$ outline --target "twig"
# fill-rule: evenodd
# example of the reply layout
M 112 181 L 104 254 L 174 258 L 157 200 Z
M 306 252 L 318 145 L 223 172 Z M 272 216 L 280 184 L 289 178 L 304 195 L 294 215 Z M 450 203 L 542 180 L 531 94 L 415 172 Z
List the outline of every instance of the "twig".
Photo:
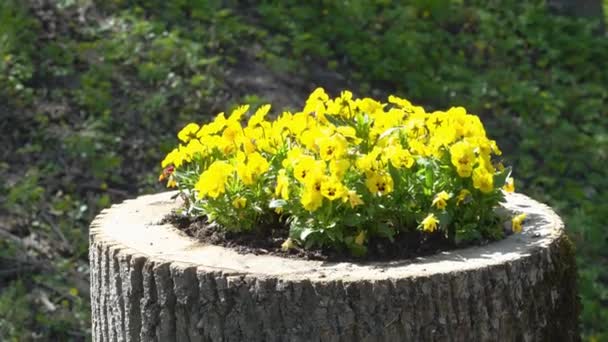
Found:
M 18 237 L 8 231 L 8 228 L 7 228 L 0 226 L 0 237 L 11 241 L 22 246 L 24 246 L 24 244 L 22 240 Z
M 62 242 L 63 246 L 62 247 L 68 252 L 73 254 L 73 250 L 69 242 L 63 233 L 59 228 L 46 213 L 41 213 L 42 217 L 55 233 L 58 235 Z
M 30 266 L 23 266 L 0 270 L 0 278 L 10 278 L 16 275 L 22 274 L 22 273 L 36 270 L 39 268 L 36 266 L 32 265 Z

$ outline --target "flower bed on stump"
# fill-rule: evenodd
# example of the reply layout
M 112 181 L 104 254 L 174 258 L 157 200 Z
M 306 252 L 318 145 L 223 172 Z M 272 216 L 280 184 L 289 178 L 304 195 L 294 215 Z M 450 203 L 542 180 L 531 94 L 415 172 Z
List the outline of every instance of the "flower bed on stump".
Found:
M 180 145 L 170 152 L 162 162 L 161 179 L 166 179 L 168 187 L 177 187 L 185 200 L 184 206 L 171 220 L 188 232 L 204 241 L 230 245 L 241 244 L 244 251 L 266 251 L 310 257 L 350 255 L 371 258 L 400 258 L 430 253 L 450 247 L 496 240 L 513 231 L 519 232 L 525 215 L 513 216 L 497 209 L 504 198 L 504 191 L 513 191 L 514 187 L 509 168 L 494 160 L 501 153 L 494 140 L 489 139 L 479 118 L 460 107 L 430 113 L 402 98 L 390 95 L 386 104 L 370 98 L 354 98 L 351 92 L 343 91 L 339 97 L 331 98 L 319 87 L 310 96 L 300 112 L 285 112 L 268 121 L 270 105 L 260 106 L 244 121 L 250 106 L 239 106 L 228 115 L 221 113 L 212 122 L 202 125 L 190 123 L 179 132 Z
M 106 209 L 93 223 L 90 231 L 91 287 L 93 341 L 166 341 L 487 341 L 578 340 L 578 306 L 576 294 L 576 269 L 573 250 L 558 216 L 549 208 L 514 191 L 509 169 L 491 159 L 501 154 L 495 142 L 488 139 L 479 118 L 459 107 L 431 114 L 405 100 L 391 95 L 386 105 L 370 98 L 354 99 L 347 90 L 333 100 L 321 89 L 314 90 L 300 113 L 283 112 L 273 120 L 265 120 L 271 106 L 261 106 L 242 124 L 250 107 L 241 106 L 203 126 L 192 122 L 177 134 L 182 143 L 164 158 L 161 179 L 179 191 L 146 196 Z M 445 251 L 454 246 L 469 247 Z

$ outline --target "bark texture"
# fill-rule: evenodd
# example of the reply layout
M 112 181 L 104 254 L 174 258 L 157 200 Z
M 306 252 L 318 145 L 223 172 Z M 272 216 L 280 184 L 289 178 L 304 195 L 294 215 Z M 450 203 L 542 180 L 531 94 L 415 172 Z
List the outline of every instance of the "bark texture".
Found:
M 520 251 L 500 262 L 496 261 L 491 249 L 472 249 L 413 263 L 378 263 L 369 265 L 313 264 L 315 268 L 299 270 L 278 261 L 274 268 L 288 267 L 284 272 L 258 272 L 254 263 L 239 267 L 224 267 L 221 263 L 198 261 L 195 253 L 189 261 L 168 248 L 165 253 L 142 250 L 163 240 L 146 241 L 149 234 L 142 234 L 136 243 L 120 241 L 117 237 L 131 229 L 119 219 L 139 203 L 165 203 L 156 208 L 149 222 L 155 222 L 177 204 L 167 204 L 168 194 L 141 197 L 105 211 L 92 225 L 90 241 L 92 323 L 93 341 L 499 341 L 575 341 L 580 339 L 577 328 L 579 308 L 576 290 L 576 270 L 572 245 L 564 233 L 561 221 L 541 215 L 551 210 L 526 198 L 531 204 L 543 208 L 530 214 L 547 235 L 527 238 L 512 236 L 507 239 L 522 239 Z M 151 232 L 169 228 L 161 225 L 141 224 Z M 189 239 L 173 230 L 167 239 Z M 190 241 L 187 253 L 200 247 Z M 263 263 L 273 262 L 273 258 L 266 258 Z M 467 258 L 477 253 L 479 258 Z M 451 266 L 445 270 L 445 261 Z

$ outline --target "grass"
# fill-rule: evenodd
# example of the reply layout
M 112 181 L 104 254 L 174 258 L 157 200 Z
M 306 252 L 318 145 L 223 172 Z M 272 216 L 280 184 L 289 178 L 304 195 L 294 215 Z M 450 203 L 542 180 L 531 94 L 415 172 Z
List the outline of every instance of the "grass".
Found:
M 33 1 L 7 0 L 0 2 L 0 140 L 4 149 L 0 150 L 0 230 L 10 233 L 0 239 L 0 340 L 85 340 L 89 334 L 87 231 L 89 222 L 101 209 L 125 198 L 163 190 L 157 183 L 158 161 L 174 142 L 176 129 L 190 120 L 199 121 L 242 99 L 259 104 L 265 83 L 247 93 L 235 79 L 247 77 L 251 65 L 264 65 L 263 73 L 302 80 L 294 89 L 306 93 L 315 83 L 336 90 L 347 85 L 361 94 L 397 93 L 433 109 L 461 104 L 480 116 L 505 152 L 505 162 L 514 166 L 518 190 L 551 205 L 562 215 L 577 246 L 580 293 L 583 305 L 582 332 L 588 340 L 608 340 L 608 232 L 604 227 L 608 210 L 608 182 L 605 169 L 608 147 L 608 37 L 593 35 L 593 22 L 549 15 L 540 1 L 451 1 L 445 0 L 396 2 L 386 1 L 323 2 L 275 1 L 238 3 L 234 1 L 111 1 L 59 0 L 41 8 Z

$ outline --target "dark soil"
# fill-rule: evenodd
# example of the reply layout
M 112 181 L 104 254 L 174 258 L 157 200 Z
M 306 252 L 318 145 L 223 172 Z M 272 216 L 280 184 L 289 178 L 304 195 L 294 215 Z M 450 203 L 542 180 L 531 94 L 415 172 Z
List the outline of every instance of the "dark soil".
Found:
M 348 249 L 338 250 L 323 248 L 305 249 L 297 246 L 287 251 L 281 250 L 281 245 L 288 236 L 288 229 L 280 226 L 260 234 L 251 232 L 241 233 L 230 232 L 216 224 L 207 222 L 206 217 L 192 219 L 173 213 L 166 216 L 161 223 L 170 223 L 188 235 L 197 239 L 202 243 L 222 246 L 230 248 L 242 254 L 271 255 L 309 260 L 338 261 L 378 261 L 401 260 L 432 255 L 444 251 L 465 247 L 461 245 L 457 246 L 449 243 L 441 234 L 425 235 L 415 232 L 398 234 L 392 242 L 384 238 L 371 238 L 367 245 L 368 249 L 366 255 L 358 257 L 353 256 Z

